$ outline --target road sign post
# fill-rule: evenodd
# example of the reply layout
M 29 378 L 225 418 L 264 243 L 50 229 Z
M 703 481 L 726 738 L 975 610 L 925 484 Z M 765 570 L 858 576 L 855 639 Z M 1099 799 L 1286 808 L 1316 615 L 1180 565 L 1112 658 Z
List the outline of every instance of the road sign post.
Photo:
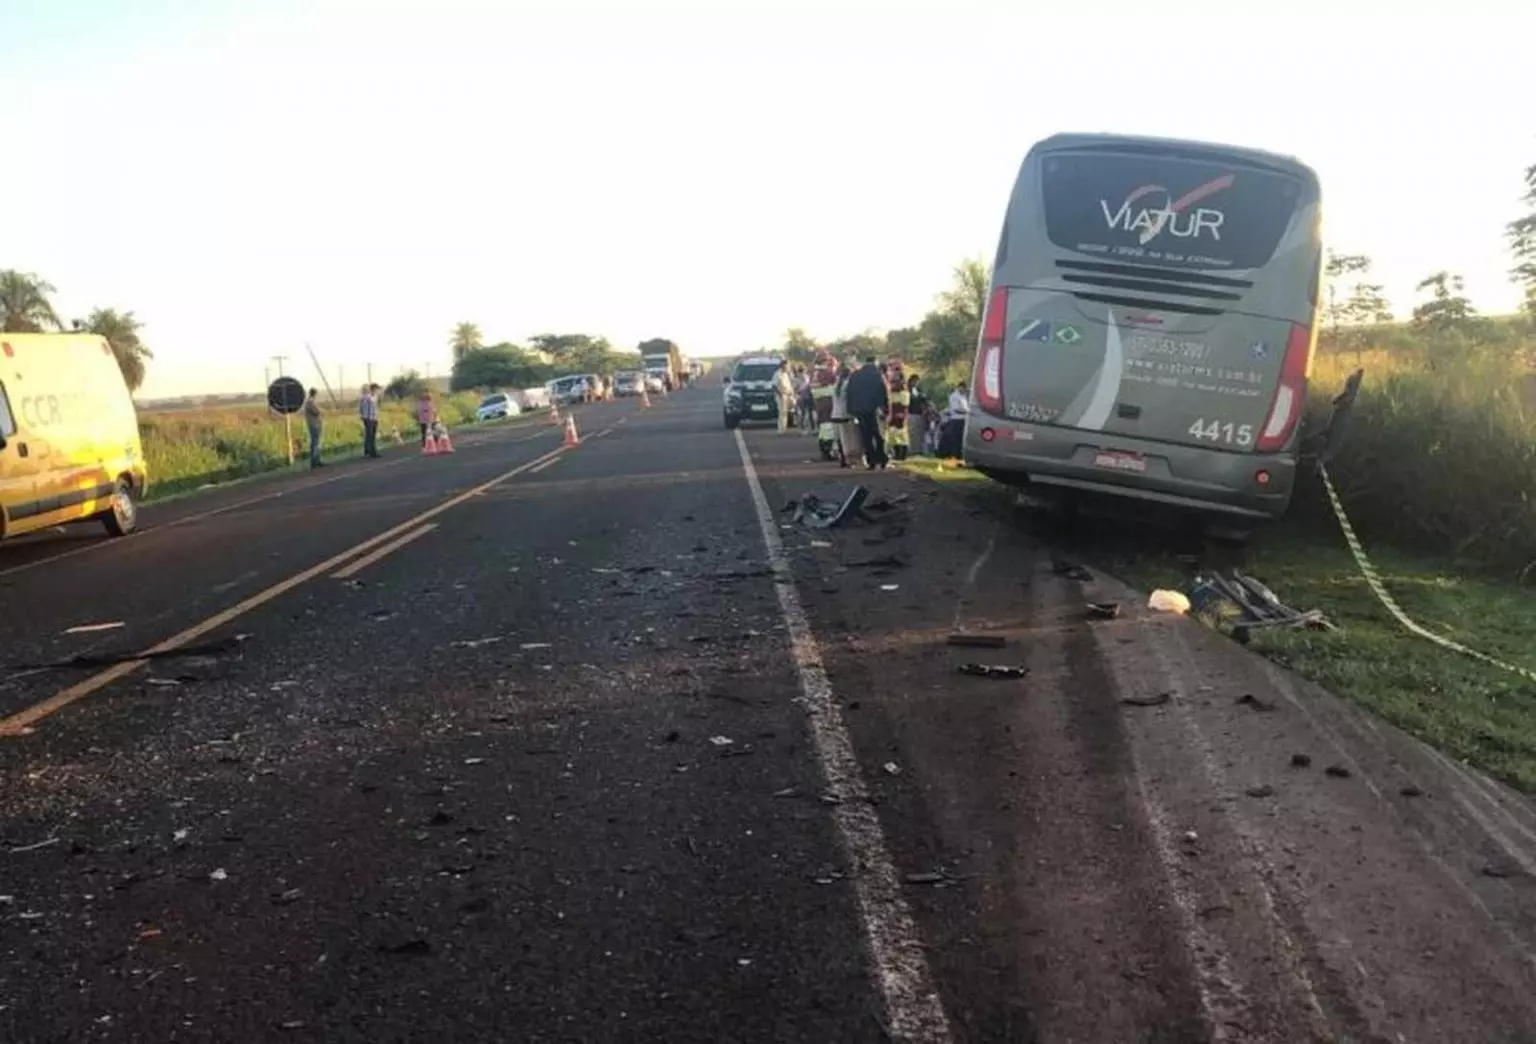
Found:
M 305 396 L 303 385 L 293 377 L 281 376 L 270 384 L 267 391 L 268 404 L 271 409 L 283 416 L 285 424 L 285 440 L 288 462 L 291 467 L 295 460 L 291 430 L 291 419 L 293 414 L 303 407 Z

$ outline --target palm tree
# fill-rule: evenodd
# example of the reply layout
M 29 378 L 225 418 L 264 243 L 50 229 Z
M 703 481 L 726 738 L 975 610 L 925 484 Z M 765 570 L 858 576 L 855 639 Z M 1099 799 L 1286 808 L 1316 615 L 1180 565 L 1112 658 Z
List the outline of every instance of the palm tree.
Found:
M 460 322 L 452 332 L 450 342 L 454 363 L 459 362 L 468 352 L 481 348 L 483 341 L 481 331 L 476 324 L 469 322 Z
M 57 292 L 55 287 L 34 274 L 10 270 L 0 271 L 0 310 L 3 314 L 3 332 L 40 332 L 48 328 L 59 329 L 62 325 L 48 297 Z
M 142 385 L 146 375 L 147 361 L 153 358 L 149 349 L 141 343 L 139 334 L 143 324 L 130 312 L 119 312 L 114 309 L 95 309 L 84 323 L 76 322 L 76 328 L 106 338 L 113 351 L 130 392 L 135 391 Z

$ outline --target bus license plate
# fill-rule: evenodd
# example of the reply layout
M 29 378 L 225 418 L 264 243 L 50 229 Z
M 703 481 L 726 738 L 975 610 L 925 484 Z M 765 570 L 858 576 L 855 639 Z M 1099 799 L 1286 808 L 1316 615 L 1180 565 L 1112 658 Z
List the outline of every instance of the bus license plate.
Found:
M 1095 462 L 1096 466 L 1113 470 L 1140 473 L 1146 472 L 1146 459 L 1139 454 L 1120 451 L 1101 451 L 1096 454 Z

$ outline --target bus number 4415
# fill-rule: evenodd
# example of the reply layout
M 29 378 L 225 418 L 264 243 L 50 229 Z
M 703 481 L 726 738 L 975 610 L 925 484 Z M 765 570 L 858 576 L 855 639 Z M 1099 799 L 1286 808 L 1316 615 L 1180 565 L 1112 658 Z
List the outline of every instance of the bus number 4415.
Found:
M 1255 439 L 1252 425 L 1236 425 L 1218 420 L 1207 421 L 1203 418 L 1195 420 L 1188 430 L 1188 434 L 1199 440 L 1243 447 L 1250 447 Z

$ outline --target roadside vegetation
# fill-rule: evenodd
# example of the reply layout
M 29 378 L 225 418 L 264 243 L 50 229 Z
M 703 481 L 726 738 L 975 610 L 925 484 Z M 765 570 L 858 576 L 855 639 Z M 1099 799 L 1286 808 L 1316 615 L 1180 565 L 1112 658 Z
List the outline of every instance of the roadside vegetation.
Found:
M 284 421 L 261 406 L 140 413 L 140 431 L 151 479 L 151 500 L 177 495 L 208 486 L 287 469 L 289 464 Z M 329 407 L 322 438 L 322 454 L 330 460 L 359 454 L 362 448 L 361 426 L 357 423 L 355 399 Z M 417 430 L 411 401 L 385 401 L 380 410 L 380 449 L 386 452 L 400 444 L 415 453 Z M 481 396 L 470 393 L 435 397 L 439 415 L 450 429 L 472 421 Z M 291 425 L 295 459 L 302 468 L 309 449 L 303 419 L 295 418 Z

